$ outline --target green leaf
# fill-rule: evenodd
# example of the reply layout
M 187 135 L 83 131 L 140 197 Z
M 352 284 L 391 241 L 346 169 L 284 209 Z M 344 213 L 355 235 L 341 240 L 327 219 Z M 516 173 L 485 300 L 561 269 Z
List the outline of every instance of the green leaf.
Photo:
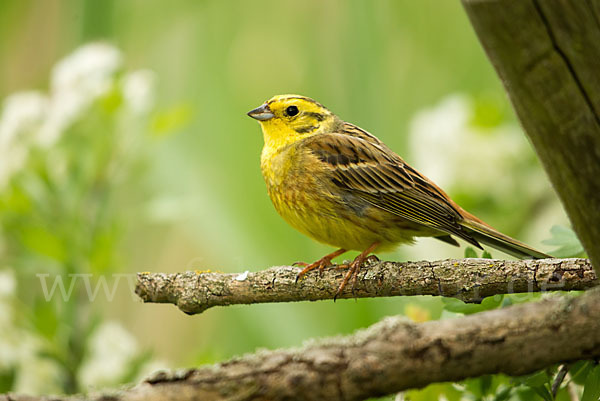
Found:
M 481 400 L 483 398 L 484 394 L 481 387 L 480 378 L 473 378 L 471 379 L 467 379 L 464 381 L 465 391 L 467 394 L 471 394 L 473 399 L 477 400 Z
M 470 122 L 474 127 L 489 128 L 497 127 L 502 124 L 506 116 L 501 102 L 496 99 L 486 98 L 481 99 L 477 99 L 473 104 L 472 118 Z M 480 130 L 478 131 L 486 132 L 490 130 Z
M 132 382 L 138 379 L 141 373 L 144 366 L 152 360 L 153 354 L 151 350 L 145 350 L 139 354 L 129 362 L 129 365 L 124 375 L 121 379 L 121 382 L 125 383 Z
M 526 302 L 529 302 L 540 299 L 542 294 L 538 292 L 539 293 L 527 293 L 509 294 L 505 294 L 503 303 L 503 307 L 509 306 L 514 304 L 518 304 Z
M 493 375 L 486 375 L 477 378 L 465 380 L 465 388 L 474 395 L 478 398 L 481 398 L 489 394 L 492 387 L 492 383 Z
M 600 397 L 600 365 L 597 365 L 588 375 L 585 382 L 584 387 L 584 391 L 582 396 L 581 401 L 597 401 Z
M 112 90 L 107 93 L 106 95 L 99 99 L 99 103 L 102 110 L 109 114 L 109 115 L 115 113 L 123 103 L 123 95 L 119 91 L 117 87 L 113 86 Z
M 64 261 L 66 258 L 67 252 L 61 238 L 41 225 L 30 225 L 32 226 L 23 227 L 21 234 L 21 240 L 23 244 L 33 252 L 49 257 L 58 261 Z
M 504 401 L 508 399 L 512 394 L 513 387 L 504 387 L 499 391 L 495 394 L 494 401 Z
M 553 401 L 553 397 L 550 391 L 551 385 L 553 380 L 553 376 L 549 374 L 547 370 L 542 370 L 535 373 L 514 379 L 519 382 L 533 391 L 543 399 L 547 401 Z
M 595 364 L 591 361 L 578 361 L 569 369 L 569 373 L 571 377 L 571 381 L 577 384 L 583 385 L 585 382 L 589 373 L 594 369 Z
M 552 237 L 548 239 L 543 240 L 542 243 L 553 246 L 558 247 L 555 251 L 550 252 L 553 256 L 561 258 L 574 257 L 580 257 L 585 255 L 584 249 L 576 235 L 570 228 L 558 225 L 554 225 L 550 230 Z
M 523 401 L 528 401 L 537 400 L 540 398 L 536 397 L 536 393 L 532 388 L 522 385 L 515 388 L 515 390 L 516 400 Z
M 442 399 L 446 399 L 449 401 L 459 401 L 464 399 L 464 392 L 457 389 L 450 383 L 436 383 L 419 390 L 411 390 L 406 392 L 405 395 L 407 400 L 416 401 L 426 401 Z
M 535 387 L 542 386 L 551 382 L 552 379 L 544 369 L 535 373 L 517 378 L 518 381 L 530 387 Z
M 492 386 L 492 376 L 490 375 L 486 375 L 480 378 L 480 385 L 481 391 L 483 395 L 487 395 L 489 393 Z
M 476 252 L 471 246 L 465 248 L 464 255 L 465 258 L 477 258 L 478 256 Z
M 151 126 L 152 132 L 157 136 L 165 136 L 181 129 L 187 125 L 191 119 L 192 115 L 192 109 L 190 105 L 186 104 L 181 104 L 170 109 L 157 113 L 154 117 Z
M 534 386 L 529 388 L 533 389 L 532 390 L 546 401 L 553 401 L 553 397 L 552 395 L 546 386 Z
M 56 309 L 56 304 L 53 302 L 49 302 L 41 298 L 34 299 L 33 312 L 31 319 L 36 332 L 47 339 L 53 341 L 56 335 L 57 329 L 60 324 Z
M 482 258 L 491 259 L 492 259 L 492 256 L 488 251 L 484 250 L 482 254 Z
M 468 314 L 472 314 L 477 313 L 488 310 L 496 309 L 501 305 L 503 301 L 504 295 L 495 295 L 490 297 L 484 298 L 480 304 L 469 304 L 455 298 L 442 298 L 444 309 L 450 312 Z
M 16 369 L 10 368 L 4 370 L 0 370 L 0 393 L 6 393 L 13 390 L 13 386 L 15 381 L 16 375 Z

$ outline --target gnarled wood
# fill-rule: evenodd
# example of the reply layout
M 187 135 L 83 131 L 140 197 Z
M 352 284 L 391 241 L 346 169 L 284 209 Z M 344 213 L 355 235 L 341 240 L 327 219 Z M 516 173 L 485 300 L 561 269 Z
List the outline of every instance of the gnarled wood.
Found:
M 553 364 L 600 357 L 600 294 L 598 290 L 591 290 L 579 297 L 549 297 L 544 300 L 458 318 L 416 324 L 399 317 L 389 318 L 351 336 L 319 340 L 298 349 L 263 351 L 212 366 L 157 374 L 135 387 L 108 395 L 81 397 L 75 399 L 124 401 L 187 400 L 316 400 L 359 400 L 424 386 L 433 382 L 455 381 L 492 373 L 519 375 L 529 373 Z M 37 399 L 17 396 L 3 399 L 0 395 L 0 401 L 33 401 Z

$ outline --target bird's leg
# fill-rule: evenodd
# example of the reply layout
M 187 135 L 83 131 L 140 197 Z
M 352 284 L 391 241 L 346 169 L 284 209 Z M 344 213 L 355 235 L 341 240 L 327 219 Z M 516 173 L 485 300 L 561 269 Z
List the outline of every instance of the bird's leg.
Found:
M 372 263 L 380 262 L 380 260 L 376 255 L 372 254 L 373 255 L 370 255 L 364 259 L 364 263 L 368 261 Z M 336 265 L 335 268 L 338 269 L 342 269 L 344 270 L 349 268 L 350 267 L 350 263 L 343 263 L 345 264 Z M 305 266 L 308 264 L 304 264 Z
M 307 264 L 302 262 L 297 262 L 293 264 L 298 265 L 302 265 L 306 267 L 300 272 L 298 274 L 296 278 L 296 282 L 307 273 L 312 270 L 318 267 L 321 275 L 325 267 L 332 265 L 331 261 L 336 257 L 348 251 L 344 249 L 338 249 L 338 250 L 325 256 L 311 264 Z
M 359 270 L 361 266 L 367 258 L 369 254 L 375 250 L 379 244 L 378 242 L 375 242 L 357 256 L 351 263 L 347 265 L 348 271 L 345 276 L 340 285 L 334 297 L 334 302 L 342 292 L 351 277 L 353 277 L 353 288 L 355 287 L 357 280 Z

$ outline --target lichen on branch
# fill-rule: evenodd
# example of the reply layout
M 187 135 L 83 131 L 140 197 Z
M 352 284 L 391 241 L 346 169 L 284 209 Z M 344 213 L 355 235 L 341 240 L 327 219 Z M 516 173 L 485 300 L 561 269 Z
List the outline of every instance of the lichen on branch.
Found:
M 357 284 L 353 291 L 350 285 L 338 298 L 383 297 L 405 295 L 428 295 L 454 297 L 472 303 L 481 301 L 484 297 L 500 294 L 554 291 L 559 290 L 583 290 L 598 285 L 598 279 L 587 259 L 555 259 L 510 261 L 490 259 L 447 259 L 449 260 L 409 262 L 371 261 L 360 270 Z M 307 301 L 333 299 L 345 271 L 333 268 L 326 269 L 321 276 L 315 270 L 296 283 L 296 276 L 301 269 L 289 266 L 281 266 L 259 271 L 240 274 L 191 272 L 179 273 L 139 273 L 135 291 L 144 302 L 171 303 L 189 315 L 200 313 L 213 306 L 275 302 Z

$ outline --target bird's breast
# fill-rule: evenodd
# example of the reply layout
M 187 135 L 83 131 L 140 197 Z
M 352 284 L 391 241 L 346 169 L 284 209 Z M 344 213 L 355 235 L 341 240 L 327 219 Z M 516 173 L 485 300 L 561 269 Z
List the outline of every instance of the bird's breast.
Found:
M 276 152 L 263 151 L 261 159 L 261 167 L 269 195 L 276 210 L 288 223 L 299 231 L 321 242 L 346 249 L 363 250 L 375 241 L 381 243 L 380 249 L 391 249 L 398 243 L 411 242 L 416 232 L 415 224 L 404 220 L 372 205 L 351 191 L 342 189 L 334 184 L 328 167 L 311 153 L 291 148 Z
M 303 214 L 313 207 L 318 198 L 317 189 L 318 183 L 316 177 L 308 172 L 306 168 L 303 166 L 305 162 L 291 148 L 284 151 L 273 153 L 263 151 L 261 159 L 261 169 L 267 188 L 270 197 L 277 211 L 287 220 L 294 215 Z
M 289 148 L 278 152 L 263 151 L 261 158 L 261 168 L 270 198 L 277 212 L 290 224 L 302 232 L 314 236 L 309 233 L 314 227 L 319 225 L 318 221 L 334 214 L 335 201 L 334 195 L 323 189 L 323 178 L 320 173 L 318 163 L 313 156 Z

